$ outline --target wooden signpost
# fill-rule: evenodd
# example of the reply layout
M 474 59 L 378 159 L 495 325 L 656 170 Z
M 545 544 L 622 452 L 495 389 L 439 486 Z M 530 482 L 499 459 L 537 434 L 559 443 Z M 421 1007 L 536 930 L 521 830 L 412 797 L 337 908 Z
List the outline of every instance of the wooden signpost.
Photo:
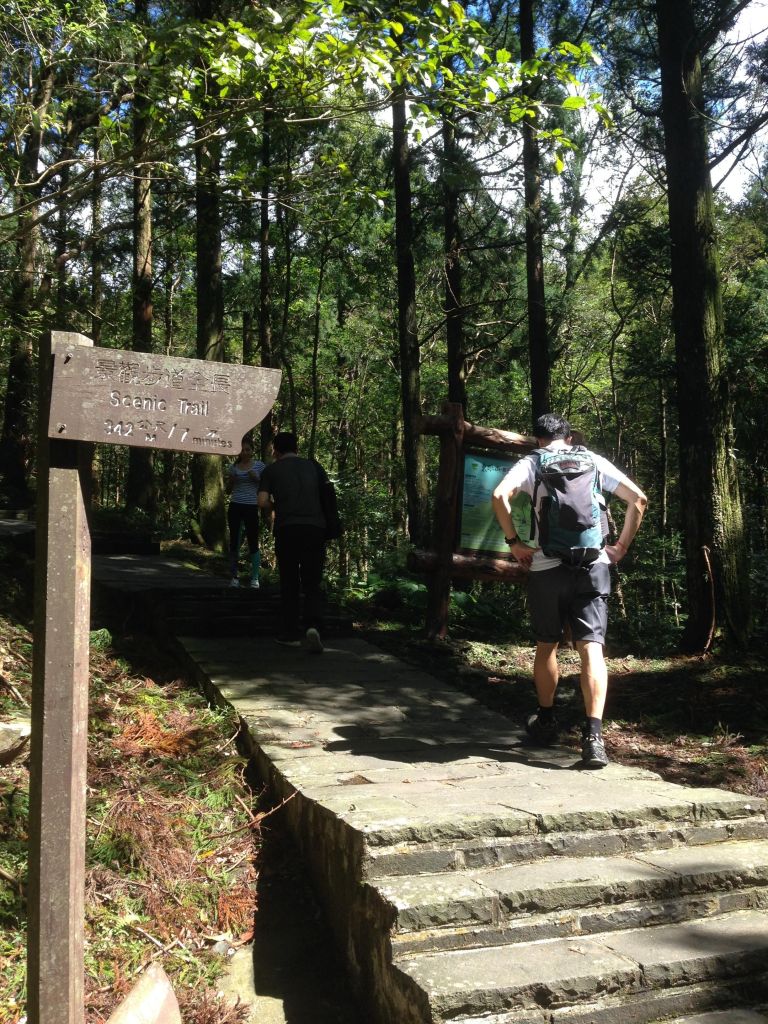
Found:
M 266 415 L 277 397 L 281 376 L 280 370 L 95 348 L 83 335 L 53 331 L 40 359 L 35 591 L 34 657 L 33 661 L 28 916 L 27 1024 L 82 1024 L 84 1017 L 84 952 L 85 815 L 91 546 L 87 517 L 90 441 L 229 455 L 238 454 L 242 436 Z
M 265 417 L 275 401 L 281 378 L 280 370 L 88 347 L 72 341 L 75 335 L 56 336 L 52 342 L 53 382 L 48 429 L 48 437 L 224 455 L 238 455 L 242 436 Z
M 511 432 L 476 426 L 464 420 L 462 406 L 456 403 L 444 403 L 440 415 L 419 417 L 416 424 L 417 432 L 440 436 L 440 458 L 434 504 L 434 545 L 431 551 L 415 550 L 408 559 L 411 568 L 428 574 L 427 635 L 434 639 L 447 636 L 451 579 L 461 578 L 523 582 L 528 571 L 509 555 L 491 509 L 490 500 L 493 488 L 516 458 L 528 453 L 536 447 L 536 440 Z M 479 463 L 470 488 L 467 479 L 474 471 L 471 462 Z

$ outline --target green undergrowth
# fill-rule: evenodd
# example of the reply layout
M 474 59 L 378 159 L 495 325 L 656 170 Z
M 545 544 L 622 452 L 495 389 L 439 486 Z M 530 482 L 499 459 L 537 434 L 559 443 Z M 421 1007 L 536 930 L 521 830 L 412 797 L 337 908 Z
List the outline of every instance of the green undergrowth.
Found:
M 141 651 L 143 662 L 119 653 L 105 630 L 91 635 L 86 872 L 86 1022 L 104 1022 L 149 963 L 157 960 L 170 977 L 186 1024 L 232 1024 L 245 1018 L 244 1009 L 231 1007 L 217 997 L 216 983 L 227 963 L 226 951 L 251 940 L 261 817 L 251 812 L 252 795 L 244 778 L 245 766 L 234 745 L 239 726 L 234 714 L 209 708 L 203 698 L 185 684 L 145 637 L 133 637 L 125 646 L 129 652 Z M 0 1024 L 16 1024 L 24 1019 L 29 764 L 23 756 L 0 768 Z M 29 714 L 31 634 L 8 607 L 0 613 L 0 720 Z M 158 667 L 151 677 L 146 668 L 154 662 Z

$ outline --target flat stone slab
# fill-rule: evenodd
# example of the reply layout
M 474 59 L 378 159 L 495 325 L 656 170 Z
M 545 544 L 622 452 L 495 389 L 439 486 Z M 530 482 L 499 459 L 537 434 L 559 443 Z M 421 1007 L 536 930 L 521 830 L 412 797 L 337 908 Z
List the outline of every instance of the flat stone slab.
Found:
M 665 1024 L 766 1024 L 768 1020 L 768 1014 L 750 1010 L 730 1009 L 723 1011 L 717 1011 L 693 1015 L 666 1021 Z
M 725 845 L 677 848 L 654 853 L 610 858 L 601 857 L 547 858 L 535 862 L 474 871 L 454 871 L 447 879 L 444 872 L 379 879 L 370 884 L 396 915 L 394 926 L 398 932 L 434 929 L 474 922 L 501 926 L 516 919 L 530 920 L 532 915 L 551 914 L 589 907 L 599 908 L 609 921 L 616 919 L 615 907 L 631 901 L 657 901 L 679 899 L 687 895 L 758 886 L 766 887 L 765 905 L 768 905 L 768 844 L 764 842 L 729 843 Z M 598 930 L 596 921 L 590 921 L 592 931 Z
M 768 912 L 745 911 L 708 920 L 580 938 L 557 939 L 524 946 L 502 946 L 421 956 L 398 962 L 398 969 L 426 992 L 436 1013 L 451 1016 L 516 1009 L 573 1006 L 590 1002 L 599 995 L 619 991 L 640 993 L 657 986 L 672 987 L 686 985 L 725 975 L 732 977 L 764 969 L 768 952 Z
M 0 765 L 9 763 L 24 753 L 28 746 L 31 735 L 31 719 L 18 717 L 6 722 L 0 722 Z
M 525 747 L 523 733 L 506 719 L 422 671 L 408 667 L 356 637 L 333 639 L 322 656 L 258 639 L 239 639 L 236 643 L 220 638 L 192 637 L 181 639 L 186 651 L 208 677 L 220 696 L 238 709 L 282 796 L 295 791 L 339 817 L 372 848 L 388 845 L 456 842 L 478 836 L 617 830 L 680 823 L 697 826 L 705 822 L 748 817 L 766 803 L 719 790 L 695 790 L 664 782 L 652 773 L 612 765 L 600 772 L 581 771 L 574 752 L 560 748 L 546 751 Z

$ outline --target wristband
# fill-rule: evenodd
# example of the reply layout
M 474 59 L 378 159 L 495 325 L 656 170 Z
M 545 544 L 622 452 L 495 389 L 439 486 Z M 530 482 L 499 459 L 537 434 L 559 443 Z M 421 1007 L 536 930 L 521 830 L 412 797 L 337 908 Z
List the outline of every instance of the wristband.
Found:
M 518 542 L 519 539 L 517 535 L 510 537 L 505 537 L 505 543 L 509 546 L 511 546 Z
M 618 538 L 615 542 L 615 546 L 619 546 L 623 548 L 626 554 L 627 551 L 628 553 L 628 547 L 619 539 Z

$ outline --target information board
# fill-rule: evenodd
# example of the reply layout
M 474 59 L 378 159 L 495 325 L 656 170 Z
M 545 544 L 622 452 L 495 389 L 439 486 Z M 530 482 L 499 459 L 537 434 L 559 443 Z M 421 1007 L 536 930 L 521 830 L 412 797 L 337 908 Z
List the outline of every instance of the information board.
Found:
M 459 552 L 509 556 L 509 549 L 494 514 L 491 502 L 493 492 L 513 465 L 518 461 L 518 457 L 498 454 L 464 452 L 463 483 L 460 503 Z M 530 530 L 530 500 L 526 494 L 519 494 L 512 506 L 513 521 L 520 537 L 526 539 Z
M 55 342 L 52 347 L 54 359 L 48 436 L 55 438 L 227 455 L 239 453 L 242 436 L 263 419 L 273 405 L 280 385 L 281 371 L 273 368 L 255 367 Z

